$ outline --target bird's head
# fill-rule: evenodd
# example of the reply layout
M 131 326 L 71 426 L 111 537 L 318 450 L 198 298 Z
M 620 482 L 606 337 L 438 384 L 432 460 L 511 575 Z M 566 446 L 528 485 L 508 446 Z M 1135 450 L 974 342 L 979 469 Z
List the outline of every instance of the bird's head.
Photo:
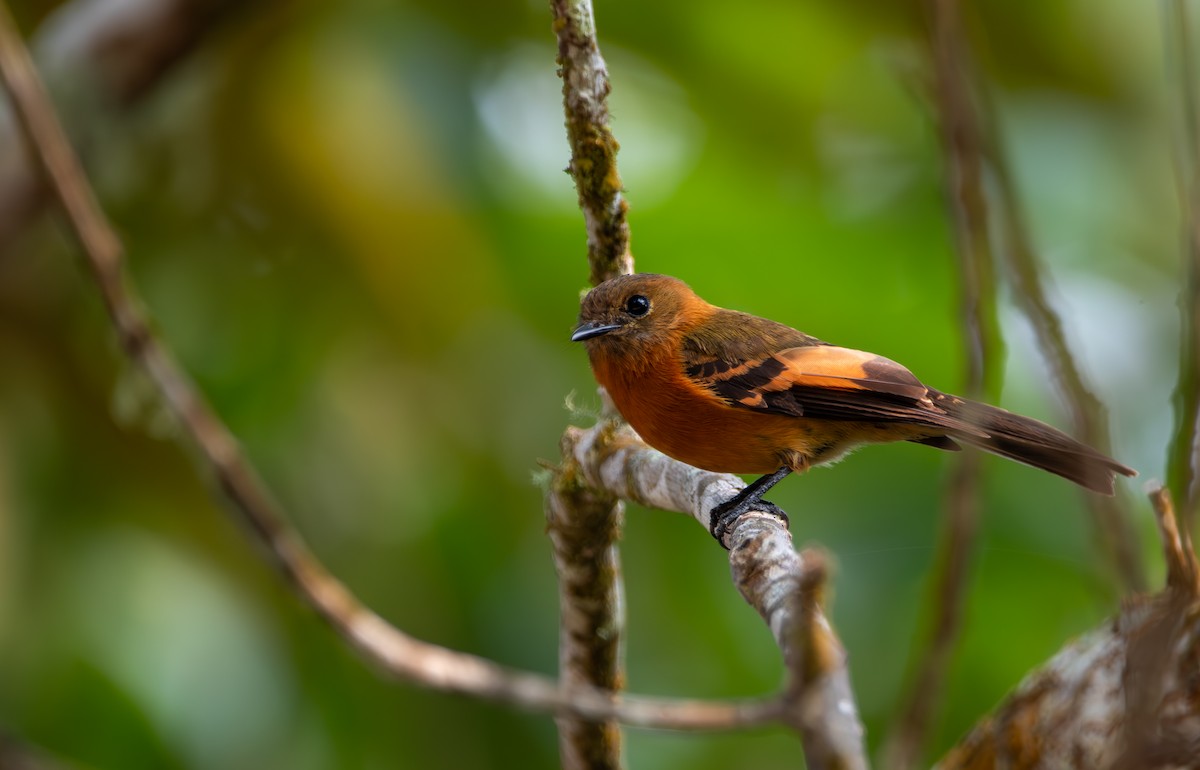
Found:
M 578 324 L 571 337 L 572 341 L 585 341 L 592 352 L 602 349 L 613 354 L 640 354 L 671 340 L 675 334 L 704 315 L 711 306 L 696 295 L 684 282 L 670 276 L 646 273 L 619 276 L 603 283 L 591 290 L 582 300 Z

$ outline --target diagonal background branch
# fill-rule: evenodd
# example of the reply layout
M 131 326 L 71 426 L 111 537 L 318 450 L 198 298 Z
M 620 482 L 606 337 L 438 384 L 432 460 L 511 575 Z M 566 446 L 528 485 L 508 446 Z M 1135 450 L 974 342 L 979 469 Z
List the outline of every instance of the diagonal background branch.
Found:
M 567 690 L 543 677 L 509 670 L 483 659 L 422 642 L 402 633 L 363 605 L 313 557 L 276 505 L 230 433 L 154 333 L 123 270 L 123 249 L 97 204 L 4 5 L 0 3 L 0 71 L 32 149 L 88 261 L 123 351 L 148 377 L 185 434 L 197 448 L 202 468 L 210 475 L 232 512 L 242 520 L 301 597 L 361 654 L 388 674 L 428 687 L 480 697 L 519 707 L 603 721 L 614 719 L 636 726 L 681 729 L 730 729 L 784 719 L 813 737 L 807 741 L 811 767 L 863 767 L 860 727 L 849 694 L 849 686 L 840 650 L 812 598 L 817 594 L 812 580 L 803 581 L 799 570 L 754 557 L 762 547 L 797 562 L 787 533 L 772 515 L 747 516 L 730 535 L 736 555 L 755 571 L 738 580 L 742 591 L 767 620 L 790 661 L 807 662 L 784 698 L 732 704 L 623 697 L 590 689 Z M 689 500 L 696 504 L 684 509 L 703 522 L 716 499 L 725 499 L 741 487 L 736 477 L 715 480 L 685 467 L 681 478 L 702 486 L 688 490 L 662 486 L 661 468 L 634 457 L 640 473 L 658 479 L 641 487 L 654 492 L 633 497 L 642 501 Z M 831 722 L 811 708 L 813 692 L 831 692 L 823 701 L 835 717 Z M 823 640 L 804 655 L 797 645 L 816 639 Z M 824 739 L 820 734 L 839 723 L 845 726 Z M 804 632 L 803 618 L 821 622 Z M 795 601 L 779 601 L 792 593 Z
M 423 642 L 400 631 L 367 608 L 318 562 L 281 512 L 226 426 L 215 414 L 148 323 L 137 294 L 124 276 L 122 246 L 103 214 L 56 117 L 5 3 L 0 2 L 0 74 L 28 140 L 87 260 L 124 354 L 145 374 L 198 453 L 201 467 L 211 478 L 232 513 L 246 526 L 302 601 L 306 602 L 366 659 L 390 675 L 426 687 L 470 695 L 523 708 L 602 720 L 615 718 L 632 725 L 678 729 L 728 729 L 773 721 L 779 709 L 775 702 L 711 703 L 645 698 L 614 699 L 611 693 L 588 689 L 568 691 L 554 681 L 538 675 L 513 671 L 485 659 Z
M 1041 265 L 1025 225 L 1006 159 L 1003 155 L 995 121 L 990 120 L 985 135 L 989 140 L 987 148 L 998 192 L 999 227 L 1002 233 L 1002 253 L 1015 300 L 1033 328 L 1045 360 L 1049 363 L 1060 398 L 1068 410 L 1074 433 L 1080 440 L 1106 454 L 1112 454 L 1107 411 L 1088 385 L 1066 338 L 1061 318 L 1048 299 Z M 1145 590 L 1147 579 L 1132 521 L 1133 515 L 1128 499 L 1119 488 L 1113 497 L 1082 492 L 1083 498 L 1092 515 L 1099 542 L 1125 591 Z

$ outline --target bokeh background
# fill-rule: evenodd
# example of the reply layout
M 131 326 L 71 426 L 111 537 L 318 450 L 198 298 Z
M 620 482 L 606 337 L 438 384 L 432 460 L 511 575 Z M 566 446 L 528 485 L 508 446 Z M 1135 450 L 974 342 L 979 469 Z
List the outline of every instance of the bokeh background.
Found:
M 53 83 L 107 209 L 128 245 L 131 272 L 164 336 L 236 433 L 315 552 L 378 612 L 421 638 L 550 675 L 556 668 L 556 589 L 535 473 L 570 420 L 568 394 L 585 413 L 598 405 L 583 350 L 567 341 L 587 275 L 584 229 L 569 176 L 549 9 L 536 1 L 265 0 L 229 12 L 153 89 L 127 105 L 97 99 L 82 75 Z M 71 768 L 555 768 L 558 760 L 552 720 L 383 680 L 301 607 L 213 497 L 143 382 L 122 363 L 80 259 L 53 217 L 41 216 L 0 242 L 0 727 Z M 894 357 L 943 390 L 961 386 L 964 367 L 955 260 L 942 192 L 937 138 L 919 82 L 926 76 L 919 12 L 910 3 L 678 0 L 650 3 L 598 2 L 598 30 L 613 82 L 612 106 L 638 269 L 678 274 L 713 302 L 784 320 L 816 336 Z M 1083 367 L 1112 412 L 1117 457 L 1161 479 L 1176 375 L 1180 232 L 1172 147 L 1178 135 L 1159 4 L 1104 0 L 971 3 L 971 42 L 990 85 L 1034 238 Z M 922 446 L 878 447 L 781 485 L 772 497 L 790 511 L 798 542 L 820 542 L 837 557 L 832 617 L 850 652 L 854 685 L 874 748 L 886 733 L 922 639 L 949 457 Z M 983 526 L 972 571 L 962 645 L 954 657 L 934 748 L 940 754 L 1040 661 L 1115 610 L 1118 593 L 1077 490 L 1055 477 L 987 459 Z M 686 517 L 630 507 L 622 548 L 628 599 L 628 673 L 632 691 L 695 697 L 750 696 L 777 688 L 782 666 L 766 629 L 731 587 L 722 551 Z M 645 768 L 779 767 L 800 761 L 796 738 L 771 728 L 728 736 L 627 732 L 630 765 Z M 1065 425 L 1030 332 L 1006 295 L 1000 306 L 1007 347 L 1002 405 Z M 1162 574 L 1149 514 L 1137 482 L 1127 484 L 1152 582 Z M 43 28 L 57 3 L 25 0 L 12 7 L 27 34 Z

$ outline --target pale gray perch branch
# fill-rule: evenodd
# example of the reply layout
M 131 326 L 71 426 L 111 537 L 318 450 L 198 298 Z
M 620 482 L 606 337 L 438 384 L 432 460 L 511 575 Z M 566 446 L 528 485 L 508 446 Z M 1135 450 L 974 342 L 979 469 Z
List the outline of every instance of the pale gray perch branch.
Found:
M 777 517 L 765 512 L 750 512 L 739 519 L 726 537 L 733 580 L 748 603 L 764 618 L 783 654 L 791 675 L 782 719 L 801 733 L 808 768 L 815 770 L 826 768 L 866 769 L 863 730 L 850 686 L 845 655 L 817 601 L 818 585 L 826 573 L 824 559 L 812 552 L 796 553 L 789 531 Z M 626 424 L 604 420 L 592 429 L 569 429 L 565 437 L 588 482 L 597 489 L 646 506 L 682 512 L 696 519 L 708 531 L 710 510 L 746 486 L 737 476 L 705 471 L 680 463 L 646 446 Z

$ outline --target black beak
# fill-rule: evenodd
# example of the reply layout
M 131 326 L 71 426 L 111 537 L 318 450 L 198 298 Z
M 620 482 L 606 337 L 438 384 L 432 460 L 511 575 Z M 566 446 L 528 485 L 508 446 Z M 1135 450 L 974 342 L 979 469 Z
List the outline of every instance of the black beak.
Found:
M 598 322 L 592 321 L 580 324 L 572 334 L 571 341 L 578 342 L 599 336 L 620 328 L 620 324 L 602 324 Z

